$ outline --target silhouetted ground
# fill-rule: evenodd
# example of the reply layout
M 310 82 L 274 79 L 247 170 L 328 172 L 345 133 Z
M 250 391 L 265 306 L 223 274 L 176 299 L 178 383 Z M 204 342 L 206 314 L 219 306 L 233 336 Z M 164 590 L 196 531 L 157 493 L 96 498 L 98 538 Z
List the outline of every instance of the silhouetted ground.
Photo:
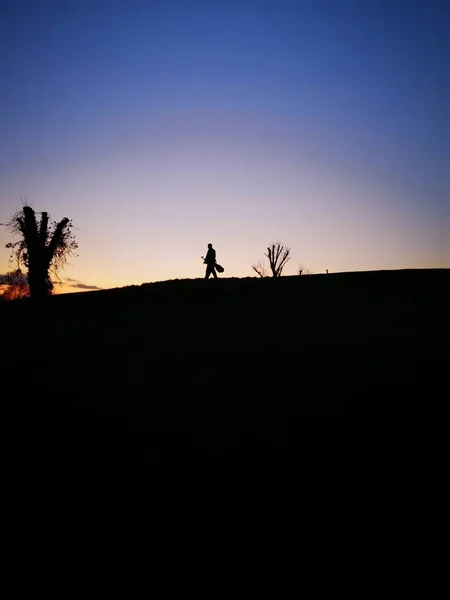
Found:
M 29 426 L 35 447 L 59 435 L 73 454 L 119 459 L 142 458 L 162 462 L 204 459 L 219 460 L 257 456 L 269 459 L 277 453 L 292 451 L 306 439 L 311 425 L 306 416 L 380 416 L 420 414 L 431 410 L 448 367 L 448 311 L 450 269 L 350 273 L 262 279 L 177 280 L 110 290 L 55 296 L 39 307 L 27 300 L 0 304 L 0 317 L 3 342 L 4 398 Z M 342 422 L 333 422 L 332 428 L 343 433 Z

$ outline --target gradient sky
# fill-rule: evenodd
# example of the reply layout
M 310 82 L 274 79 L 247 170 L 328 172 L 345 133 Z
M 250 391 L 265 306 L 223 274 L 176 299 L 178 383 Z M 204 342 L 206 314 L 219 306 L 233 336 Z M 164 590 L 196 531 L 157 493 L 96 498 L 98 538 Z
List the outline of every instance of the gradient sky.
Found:
M 200 257 L 212 241 L 227 276 L 243 277 L 255 275 L 250 266 L 263 258 L 268 243 L 278 240 L 292 248 L 292 258 L 283 273 L 295 275 L 300 265 L 322 272 L 450 266 L 449 106 L 450 2 L 443 0 L 202 0 L 0 0 L 0 222 L 5 222 L 26 198 L 37 211 L 47 210 L 55 220 L 70 216 L 76 228 L 80 254 L 61 275 L 88 286 L 114 287 L 168 279 L 202 277 L 205 269 Z M 0 274 L 8 271 L 7 231 L 0 227 Z

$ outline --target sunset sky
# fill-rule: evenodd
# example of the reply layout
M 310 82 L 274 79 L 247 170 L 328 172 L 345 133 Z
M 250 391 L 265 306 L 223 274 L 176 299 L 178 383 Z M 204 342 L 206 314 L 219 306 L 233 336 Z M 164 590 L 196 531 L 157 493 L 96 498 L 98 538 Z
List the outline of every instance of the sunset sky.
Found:
M 79 244 L 79 254 L 61 275 L 71 279 L 64 291 L 82 289 L 69 284 L 107 288 L 169 279 L 203 277 L 205 268 L 200 257 L 212 242 L 227 277 L 255 276 L 250 266 L 262 259 L 269 242 L 280 240 L 292 249 L 284 274 L 294 275 L 303 264 L 314 272 L 436 267 L 450 267 L 449 104 L 450 2 L 439 0 L 0 0 L 0 222 L 5 223 L 26 199 L 38 211 L 48 211 L 53 219 L 72 218 Z M 0 226 L 0 275 L 8 270 L 7 230 Z

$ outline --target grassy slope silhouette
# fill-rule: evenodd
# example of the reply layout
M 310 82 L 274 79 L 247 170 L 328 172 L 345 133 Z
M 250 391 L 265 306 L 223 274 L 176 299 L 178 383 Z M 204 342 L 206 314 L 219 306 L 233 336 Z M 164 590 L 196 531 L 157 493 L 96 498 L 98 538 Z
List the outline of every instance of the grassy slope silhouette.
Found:
M 4 341 L 4 382 L 13 398 L 25 411 L 48 421 L 63 434 L 76 431 L 77 445 L 84 448 L 88 438 L 101 441 L 108 452 L 134 452 L 146 457 L 181 452 L 225 453 L 231 449 L 241 452 L 245 447 L 273 449 L 295 443 L 304 416 L 378 414 L 393 410 L 400 400 L 410 407 L 419 385 L 426 384 L 444 365 L 444 355 L 435 340 L 448 298 L 450 269 L 361 272 L 266 279 L 175 280 L 138 286 L 51 297 L 43 306 L 34 306 L 28 299 L 0 305 L 0 318 Z

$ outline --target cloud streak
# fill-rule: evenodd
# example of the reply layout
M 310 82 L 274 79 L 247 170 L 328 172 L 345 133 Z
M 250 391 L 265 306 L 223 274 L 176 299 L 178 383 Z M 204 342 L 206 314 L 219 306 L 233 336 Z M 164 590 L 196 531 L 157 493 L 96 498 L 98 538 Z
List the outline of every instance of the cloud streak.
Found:
M 87 290 L 99 290 L 103 289 L 103 288 L 93 285 L 89 285 L 81 283 L 76 283 L 78 284 L 71 284 L 71 287 Z
M 85 284 L 77 280 L 70 278 L 66 278 L 66 283 L 67 281 L 69 286 L 77 289 L 88 290 L 99 290 L 103 289 L 103 288 L 93 285 L 91 285 Z

